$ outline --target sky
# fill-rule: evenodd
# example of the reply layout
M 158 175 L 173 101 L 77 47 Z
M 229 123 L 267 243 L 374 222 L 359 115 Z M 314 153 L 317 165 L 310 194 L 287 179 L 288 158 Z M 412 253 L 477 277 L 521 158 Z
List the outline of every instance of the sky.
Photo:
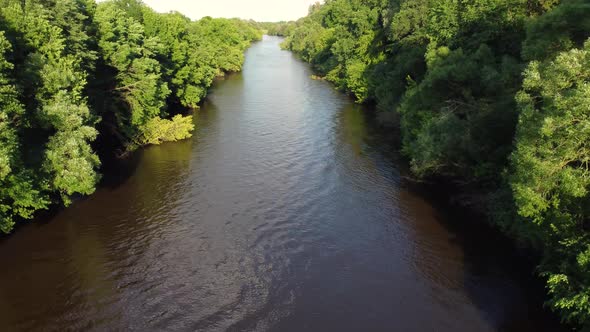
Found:
M 177 11 L 193 19 L 199 19 L 204 16 L 233 18 L 237 17 L 245 19 L 253 19 L 257 21 L 283 21 L 294 20 L 307 15 L 308 7 L 318 0 L 142 0 L 148 5 L 156 11 L 161 12 Z

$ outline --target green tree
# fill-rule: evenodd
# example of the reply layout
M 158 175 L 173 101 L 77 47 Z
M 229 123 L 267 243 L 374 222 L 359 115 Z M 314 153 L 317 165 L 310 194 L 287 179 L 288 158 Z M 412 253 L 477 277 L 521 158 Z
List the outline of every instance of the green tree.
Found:
M 40 144 L 45 160 L 24 160 L 31 170 L 41 172 L 37 180 L 47 186 L 43 190 L 59 193 L 66 205 L 69 201 L 69 196 L 75 193 L 86 194 L 93 192 L 98 177 L 96 170 L 99 164 L 97 156 L 93 153 L 90 144 L 96 136 L 96 130 L 92 127 L 97 119 L 90 114 L 83 95 L 86 82 L 86 73 L 81 66 L 84 61 L 90 62 L 94 57 L 86 47 L 88 38 L 83 29 L 76 30 L 73 23 L 85 19 L 84 13 L 80 11 L 80 16 L 72 19 L 72 27 L 67 34 L 60 26 L 65 26 L 65 18 L 58 15 L 63 7 L 72 8 L 81 3 L 74 0 L 63 1 L 55 4 L 36 1 L 6 1 L 2 11 L 6 26 L 15 42 L 14 58 L 18 75 L 17 79 L 24 94 L 26 114 L 26 130 L 37 128 L 41 129 L 31 138 L 25 137 L 27 143 Z M 69 144 L 79 163 L 88 166 L 83 168 L 73 167 L 69 154 L 57 153 L 65 137 L 69 137 Z M 79 56 L 79 51 L 89 51 L 90 57 Z M 84 111 L 73 113 L 67 111 L 79 109 Z M 67 107 L 66 111 L 60 107 Z
M 120 99 L 121 106 L 127 106 L 129 112 L 117 112 L 116 116 L 120 127 L 125 135 L 134 141 L 139 134 L 138 129 L 154 117 L 165 116 L 166 99 L 170 92 L 167 83 L 162 79 L 161 64 L 155 59 L 163 50 L 163 46 L 157 37 L 145 37 L 143 25 L 120 8 L 117 1 L 102 2 L 97 8 L 95 19 L 98 25 L 99 37 L 98 44 L 105 62 L 116 70 L 116 81 L 117 85 L 113 90 Z
M 33 213 L 37 210 L 46 208 L 49 202 L 34 185 L 34 179 L 30 171 L 24 167 L 20 154 L 21 144 L 18 135 L 18 129 L 22 124 L 22 118 L 25 109 L 18 99 L 18 93 L 15 85 L 11 83 L 10 73 L 14 66 L 5 59 L 12 48 L 8 40 L 4 37 L 4 33 L 0 32 L 0 232 L 9 232 L 15 224 L 15 218 L 31 218 Z
M 546 252 L 542 267 L 543 273 L 548 279 L 549 290 L 552 295 L 551 305 L 562 312 L 567 320 L 582 324 L 588 322 L 590 315 L 590 234 L 586 231 L 590 214 L 590 197 L 589 193 L 590 177 L 589 165 L 590 159 L 590 65 L 590 41 L 581 49 L 574 49 L 560 53 L 554 60 L 547 62 L 532 62 L 526 70 L 522 90 L 517 96 L 520 113 L 516 142 L 516 148 L 511 158 L 514 171 L 511 177 L 511 184 L 518 213 L 525 220 L 534 224 L 534 230 L 539 233 Z

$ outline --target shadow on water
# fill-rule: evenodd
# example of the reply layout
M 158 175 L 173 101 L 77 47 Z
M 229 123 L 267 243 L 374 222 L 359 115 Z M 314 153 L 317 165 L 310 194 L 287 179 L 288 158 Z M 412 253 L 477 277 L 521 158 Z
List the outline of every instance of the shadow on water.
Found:
M 25 225 L 12 235 L 0 242 L 0 258 L 4 272 L 0 274 L 0 283 L 15 287 L 0 287 L 0 317 L 7 330 L 59 330 L 58 326 L 74 330 L 94 330 L 106 322 L 127 329 L 134 325 L 122 314 L 129 311 L 127 306 L 139 306 L 125 296 L 141 298 L 141 294 L 133 294 L 133 285 L 150 281 L 150 275 L 126 275 L 124 268 L 135 262 L 154 259 L 148 249 L 158 242 L 158 228 L 174 222 L 173 218 L 157 213 L 163 209 L 172 211 L 183 191 L 179 184 L 190 168 L 192 140 L 145 148 L 116 164 L 110 164 L 103 183 L 93 195 L 76 201 L 66 209 L 55 209 Z M 8 271 L 18 271 L 19 279 Z M 127 289 L 126 295 L 120 292 L 122 287 Z
M 104 187 L 114 189 L 124 184 L 135 172 L 141 160 L 143 152 L 142 149 L 131 153 L 124 157 L 118 157 L 114 156 L 101 159 L 102 163 L 101 169 L 102 177 L 100 187 Z
M 528 256 L 500 231 L 487 223 L 485 215 L 461 206 L 451 200 L 453 194 L 457 189 L 412 181 L 412 176 L 405 160 L 399 153 L 400 140 L 398 131 L 394 128 L 382 126 L 374 109 L 363 112 L 356 110 L 344 110 L 342 117 L 346 120 L 348 129 L 365 128 L 363 132 L 350 135 L 347 141 L 360 153 L 375 154 L 388 160 L 396 166 L 395 175 L 403 179 L 400 185 L 404 197 L 412 203 L 417 214 L 415 220 L 427 220 L 420 232 L 428 235 L 428 228 L 433 228 L 434 224 L 442 227 L 452 236 L 447 240 L 451 246 L 458 247 L 463 254 L 464 273 L 462 286 L 475 306 L 479 308 L 484 318 L 499 331 L 512 332 L 535 330 L 543 321 L 543 331 L 559 332 L 571 330 L 560 322 L 556 314 L 549 311 L 543 304 L 547 295 L 544 281 L 534 274 L 536 258 Z M 432 266 L 423 266 L 427 271 Z M 387 169 L 376 167 L 382 171 Z
M 454 236 L 449 241 L 463 250 L 463 262 L 465 266 L 464 287 L 473 304 L 481 310 L 484 318 L 497 327 L 498 331 L 514 332 L 538 328 L 539 322 L 543 322 L 544 331 L 567 331 L 568 329 L 560 323 L 557 316 L 544 307 L 543 302 L 547 295 L 544 282 L 534 274 L 535 268 L 535 259 L 526 255 L 509 239 L 502 233 L 485 222 L 486 216 L 449 202 L 449 193 L 442 188 L 433 188 L 435 185 L 421 185 L 414 183 L 408 183 L 405 188 L 424 199 L 436 209 L 432 218 Z
M 127 180 L 134 174 L 141 160 L 143 151 L 141 149 L 120 157 L 115 155 L 112 151 L 108 152 L 101 151 L 101 166 L 99 172 L 101 176 L 100 182 L 97 187 L 102 188 L 115 189 L 120 186 L 124 185 Z M 60 204 L 53 204 L 46 210 L 36 211 L 34 220 L 23 220 L 15 224 L 13 231 L 9 234 L 0 234 L 0 243 L 10 238 L 12 234 L 19 232 L 24 227 L 42 227 L 46 224 L 49 223 L 67 208 Z M 71 198 L 73 205 L 78 204 L 83 201 L 89 199 L 90 196 L 74 195 Z

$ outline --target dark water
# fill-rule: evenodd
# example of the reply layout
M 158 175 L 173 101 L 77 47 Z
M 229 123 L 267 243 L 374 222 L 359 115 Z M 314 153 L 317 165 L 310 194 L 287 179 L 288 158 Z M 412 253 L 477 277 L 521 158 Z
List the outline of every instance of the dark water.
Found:
M 2 331 L 33 330 L 62 331 L 66 330 L 273 331 L 555 331 L 556 327 L 528 285 L 530 277 L 523 278 L 511 268 L 519 263 L 482 233 L 474 237 L 450 229 L 451 221 L 421 196 L 407 189 L 394 156 L 363 110 L 325 82 L 311 80 L 309 67 L 278 47 L 279 39 L 268 38 L 249 49 L 243 73 L 219 82 L 195 118 L 198 128 L 192 140 L 143 149 L 117 171 L 122 175 L 112 178 L 92 196 L 77 202 L 48 221 L 29 224 L 0 243 L 0 322 Z

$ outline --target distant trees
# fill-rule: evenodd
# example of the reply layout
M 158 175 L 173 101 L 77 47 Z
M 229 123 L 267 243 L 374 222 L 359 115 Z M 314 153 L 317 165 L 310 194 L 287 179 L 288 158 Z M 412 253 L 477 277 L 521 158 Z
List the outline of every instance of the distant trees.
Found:
M 466 190 L 487 194 L 491 219 L 511 236 L 544 253 L 539 271 L 547 279 L 551 305 L 569 322 L 590 326 L 590 279 L 589 182 L 588 163 L 590 152 L 587 148 L 590 110 L 589 40 L 590 36 L 590 3 L 585 0 L 466 0 L 332 0 L 310 11 L 309 16 L 298 21 L 282 46 L 295 52 L 340 89 L 350 92 L 360 102 L 376 102 L 382 112 L 396 111 L 399 115 L 404 154 L 408 157 L 415 174 L 422 177 L 443 176 L 453 179 Z
M 195 108 L 205 95 L 215 76 L 240 69 L 243 62 L 243 52 L 251 41 L 260 39 L 262 33 L 250 23 L 234 20 L 206 18 L 195 23 L 178 13 L 158 14 L 137 0 L 112 0 L 97 4 L 92 0 L 0 0 L 0 231 L 9 232 L 17 220 L 31 218 L 34 212 L 59 201 L 69 205 L 72 195 L 93 193 L 100 178 L 100 161 L 93 145 L 99 133 L 98 128 L 110 128 L 101 135 L 116 135 L 124 149 L 189 137 L 194 127 L 191 117 L 181 115 L 183 109 Z
M 255 26 L 266 34 L 272 36 L 281 36 L 285 37 L 290 35 L 295 27 L 295 22 L 293 21 L 285 22 L 287 21 L 275 22 L 259 22 L 249 21 L 249 23 Z

